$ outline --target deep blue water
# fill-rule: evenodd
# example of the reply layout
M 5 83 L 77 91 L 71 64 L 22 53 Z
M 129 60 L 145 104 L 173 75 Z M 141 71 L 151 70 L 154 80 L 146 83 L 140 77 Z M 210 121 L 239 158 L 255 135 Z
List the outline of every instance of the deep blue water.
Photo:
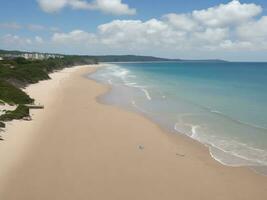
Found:
M 112 65 L 99 70 L 91 77 L 97 80 L 113 86 L 111 92 L 103 97 L 104 102 L 120 106 L 143 113 L 145 115 L 169 130 L 173 132 L 180 132 L 209 146 L 211 154 L 215 159 L 225 164 L 235 166 L 249 165 L 250 166 L 260 166 L 267 165 L 267 63 L 203 63 L 189 62 L 182 63 L 121 63 Z

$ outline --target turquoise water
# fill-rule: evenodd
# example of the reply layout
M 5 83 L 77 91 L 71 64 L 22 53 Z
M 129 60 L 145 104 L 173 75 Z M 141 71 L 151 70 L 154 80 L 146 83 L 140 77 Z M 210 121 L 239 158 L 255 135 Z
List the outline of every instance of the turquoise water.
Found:
M 173 62 L 165 63 L 126 63 L 114 64 L 99 70 L 90 77 L 99 81 L 112 85 L 112 91 L 101 98 L 103 102 L 119 106 L 135 111 L 141 112 L 170 131 L 184 134 L 209 146 L 211 155 L 218 161 L 224 164 L 234 166 L 267 166 L 267 63 L 201 63 L 193 62 L 177 63 Z

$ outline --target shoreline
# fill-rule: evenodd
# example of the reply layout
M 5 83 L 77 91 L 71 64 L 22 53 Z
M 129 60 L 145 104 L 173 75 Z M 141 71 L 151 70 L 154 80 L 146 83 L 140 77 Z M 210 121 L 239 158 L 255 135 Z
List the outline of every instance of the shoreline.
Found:
M 54 98 L 63 96 L 59 99 L 51 100 L 47 107 L 47 115 L 42 119 L 38 118 L 39 113 L 34 113 L 33 122 L 28 122 L 35 126 L 35 130 L 41 135 L 37 135 L 32 132 L 27 137 L 34 137 L 22 145 L 21 150 L 24 150 L 23 157 L 12 163 L 13 167 L 9 169 L 10 172 L 3 175 L 3 170 L 0 174 L 0 197 L 10 200 L 17 199 L 86 199 L 90 197 L 94 199 L 149 199 L 175 199 L 179 198 L 192 199 L 232 199 L 267 199 L 267 179 L 246 168 L 240 167 L 235 168 L 222 165 L 209 156 L 208 149 L 203 144 L 183 135 L 178 136 L 167 132 L 157 124 L 137 113 L 133 113 L 111 105 L 102 104 L 97 101 L 98 97 L 108 91 L 108 86 L 102 85 L 83 76 L 94 70 L 84 67 L 65 76 L 64 85 L 58 84 L 58 90 L 54 90 Z M 37 187 L 39 191 L 31 191 L 31 187 Z M 12 136 L 18 143 L 18 134 Z M 2 159 L 2 148 L 0 143 L 0 159 Z M 68 117 L 63 115 L 73 113 Z M 58 105 L 57 110 L 52 107 Z M 26 136 L 22 134 L 19 139 Z M 9 177 L 3 181 L 4 176 Z M 105 128 L 100 124 L 106 124 Z M 17 155 L 16 159 L 22 155 Z M 84 92 L 88 89 L 88 93 Z
M 267 177 L 265 166 L 254 166 L 234 165 L 236 166 L 226 164 L 224 163 L 220 160 L 215 157 L 217 156 L 212 155 L 210 148 L 214 148 L 214 147 L 207 144 L 202 143 L 199 141 L 195 139 L 176 130 L 176 133 L 172 132 L 166 128 L 163 127 L 159 124 L 155 122 L 150 118 L 141 112 L 126 109 L 117 105 L 110 104 L 101 102 L 101 98 L 105 95 L 112 90 L 112 86 L 107 84 L 102 83 L 93 79 L 89 78 L 89 79 L 107 87 L 107 89 L 106 93 L 96 97 L 96 100 L 99 104 L 113 106 L 120 110 L 137 114 L 143 117 L 148 120 L 152 123 L 156 125 L 162 132 L 171 137 L 175 140 L 175 138 L 179 140 L 183 140 L 187 141 L 191 145 L 196 145 L 203 149 L 203 147 L 207 150 L 205 150 L 210 157 L 211 158 L 222 166 L 232 168 L 239 168 L 251 171 L 251 172 L 261 176 Z M 258 171 L 253 168 L 258 168 L 262 170 L 262 172 Z M 183 156 L 185 155 L 183 154 L 179 154 Z
M 111 92 L 112 88 L 112 84 L 110 84 L 104 83 L 98 80 L 88 77 L 88 75 L 84 78 L 94 81 L 101 85 L 105 86 L 108 90 L 106 92 L 96 97 L 96 100 L 99 104 L 113 106 L 123 111 L 131 112 L 139 115 L 143 117 L 151 122 L 157 126 L 161 131 L 170 136 L 175 140 L 175 138 L 179 140 L 184 140 L 190 143 L 190 145 L 196 145 L 200 147 L 201 148 L 205 148 L 207 153 L 210 157 L 212 160 L 225 167 L 241 169 L 244 169 L 256 174 L 267 178 L 266 168 L 267 166 L 259 166 L 239 165 L 229 165 L 223 162 L 215 156 L 212 153 L 211 148 L 218 148 L 207 144 L 205 144 L 191 137 L 176 130 L 175 129 L 175 133 L 162 126 L 156 122 L 155 122 L 148 116 L 147 116 L 142 112 L 135 110 L 129 110 L 120 106 L 102 102 L 101 98 L 102 98 L 110 92 Z M 111 62 L 109 63 L 101 63 L 105 66 L 104 67 L 108 65 L 114 65 L 122 63 L 140 63 L 138 62 Z M 88 74 L 91 74 L 95 73 L 94 71 Z M 180 155 L 184 156 L 184 153 Z M 145 95 L 147 96 L 146 92 Z M 219 150 L 222 151 L 224 150 Z
M 244 157 L 236 155 L 233 153 L 228 153 L 225 149 L 216 146 L 216 143 L 206 143 L 202 141 L 195 138 L 189 134 L 181 132 L 177 129 L 175 124 L 173 129 L 169 124 L 166 129 L 166 124 L 160 123 L 156 120 L 147 112 L 145 107 L 137 107 L 134 101 L 133 101 L 135 97 L 132 97 L 132 103 L 133 104 L 127 103 L 131 101 L 131 99 L 128 99 L 125 101 L 120 102 L 116 96 L 121 95 L 123 99 L 126 92 L 122 93 L 118 92 L 120 88 L 113 84 L 110 79 L 108 82 L 101 78 L 101 74 L 97 74 L 95 77 L 90 75 L 88 78 L 97 82 L 98 83 L 106 85 L 111 88 L 108 92 L 104 94 L 97 98 L 98 102 L 106 105 L 110 105 L 132 112 L 137 113 L 145 117 L 152 122 L 160 126 L 164 132 L 175 133 L 195 141 L 208 148 L 209 154 L 214 160 L 223 165 L 229 167 L 243 167 L 248 168 L 254 172 L 262 175 L 267 177 L 267 166 L 260 162 L 256 162 L 254 166 L 252 162 L 248 163 L 244 160 L 250 161 L 249 158 Z M 140 86 L 138 86 L 136 90 L 140 91 L 141 90 L 144 94 L 147 100 L 150 101 L 151 99 L 150 93 L 145 89 Z M 135 87 L 127 84 L 121 85 L 123 91 L 126 90 L 130 90 Z M 120 67 L 127 72 L 127 66 L 126 68 Z M 104 74 L 109 73 L 108 69 L 107 71 L 104 71 Z M 239 123 L 246 124 L 239 121 L 237 122 Z M 219 111 L 211 111 L 212 113 Z M 136 84 L 134 80 L 129 80 L 132 81 Z M 192 130 L 193 134 L 196 131 Z M 107 75 L 105 78 L 109 79 Z M 115 92 L 113 92 L 113 86 Z M 132 107 L 136 107 L 133 110 Z M 111 76 L 113 75 L 111 72 Z M 114 65 L 114 63 L 111 64 Z M 194 127 L 191 128 L 194 129 Z

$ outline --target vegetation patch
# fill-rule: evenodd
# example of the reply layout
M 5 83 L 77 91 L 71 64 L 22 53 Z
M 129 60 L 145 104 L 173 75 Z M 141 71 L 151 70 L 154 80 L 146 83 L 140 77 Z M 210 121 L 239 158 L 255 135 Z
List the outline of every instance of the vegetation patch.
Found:
M 19 57 L 8 58 L 3 56 L 5 59 L 0 61 L 0 104 L 6 103 L 10 105 L 19 105 L 14 111 L 7 111 L 2 115 L 0 117 L 0 128 L 4 128 L 5 126 L 4 122 L 13 120 L 14 119 L 22 119 L 26 117 L 30 117 L 29 112 L 29 107 L 26 106 L 26 104 L 31 104 L 35 101 L 31 97 L 24 92 L 21 88 L 29 84 L 36 83 L 42 80 L 46 80 L 50 78 L 48 74 L 54 71 L 62 69 L 67 67 L 71 67 L 76 65 L 95 64 L 98 62 L 94 57 L 84 56 L 65 56 L 62 58 L 52 58 L 41 60 L 26 60 L 25 58 Z M 0 50 L 0 54 L 21 54 L 21 52 L 9 52 Z
M 4 123 L 0 121 L 0 128 L 5 128 L 5 124 Z
M 25 92 L 18 88 L 17 88 L 11 84 L 4 80 L 0 80 L 0 100 L 3 100 L 0 102 L 4 102 L 3 101 L 11 105 L 14 104 L 28 104 L 33 103 L 34 100 L 28 96 Z
M 27 106 L 23 105 L 19 105 L 14 111 L 6 111 L 6 113 L 0 116 L 0 121 L 10 121 L 14 119 L 22 119 L 26 117 L 29 117 L 30 115 L 29 108 Z

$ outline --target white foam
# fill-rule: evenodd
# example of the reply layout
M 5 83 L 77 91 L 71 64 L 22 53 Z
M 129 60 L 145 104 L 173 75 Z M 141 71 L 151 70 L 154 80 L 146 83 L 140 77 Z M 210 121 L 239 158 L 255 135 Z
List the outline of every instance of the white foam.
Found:
M 250 166 L 267 165 L 267 152 L 261 149 L 250 146 L 244 143 L 241 143 L 237 141 L 233 140 L 230 140 L 218 139 L 211 142 L 210 140 L 208 143 L 210 146 L 210 153 L 213 158 L 219 161 L 223 164 L 233 166 Z M 214 153 L 211 148 L 219 150 L 229 157 L 233 157 L 230 159 L 225 158 L 224 160 L 215 155 L 215 151 Z
M 218 136 L 208 136 L 204 133 L 200 135 L 197 130 L 202 127 L 198 125 L 183 124 L 187 126 L 191 126 L 191 134 L 185 134 L 209 147 L 209 151 L 212 158 L 224 165 L 236 167 L 243 166 L 267 166 L 267 153 L 265 150 L 253 147 L 247 144 L 243 143 L 233 140 L 227 140 L 223 138 L 218 138 Z M 174 127 L 176 131 L 179 131 L 178 125 L 182 123 L 177 122 Z
M 114 76 L 119 77 L 123 79 L 127 76 L 128 73 L 129 75 L 129 71 L 121 68 L 118 69 L 113 72 L 113 74 Z
M 223 114 L 223 113 L 217 110 L 210 110 L 210 112 L 218 114 Z
M 212 158 L 224 165 L 229 166 L 235 167 L 246 166 L 267 166 L 267 163 L 259 159 L 254 158 L 254 159 L 246 157 L 247 156 L 240 155 L 240 153 L 232 151 L 227 151 L 213 144 L 209 144 L 209 152 Z M 225 153 L 225 157 L 227 156 L 228 158 L 223 158 L 221 155 L 219 158 L 219 156 L 215 154 L 214 150 L 216 150 L 217 148 L 217 151 L 221 151 L 224 155 Z
M 191 128 L 192 133 L 191 137 L 195 139 L 197 139 L 198 138 L 197 129 L 201 127 L 197 125 L 192 125 Z
M 130 86 L 136 86 L 138 84 L 134 82 L 126 82 L 125 85 Z
M 146 89 L 142 88 L 141 90 L 144 92 L 146 97 L 149 101 L 152 100 L 152 99 L 149 93 Z

